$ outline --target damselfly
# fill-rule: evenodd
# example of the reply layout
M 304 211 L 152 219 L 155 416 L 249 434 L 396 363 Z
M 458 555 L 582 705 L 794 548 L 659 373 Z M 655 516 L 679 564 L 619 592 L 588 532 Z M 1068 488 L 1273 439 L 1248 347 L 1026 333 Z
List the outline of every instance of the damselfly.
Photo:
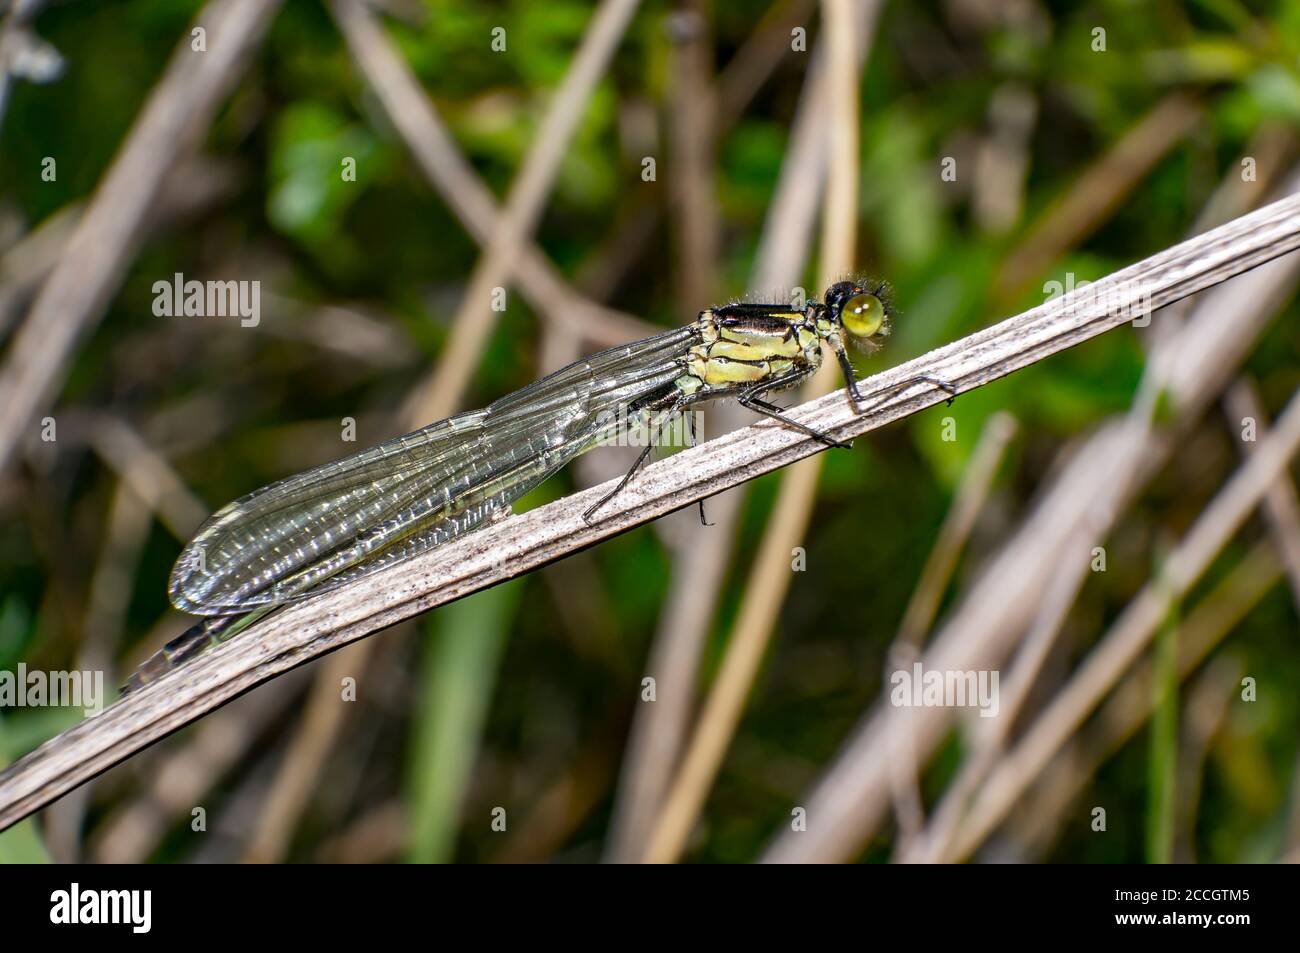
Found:
M 168 595 L 176 608 L 206 618 L 158 652 L 129 679 L 128 691 L 148 682 L 280 605 L 340 587 L 485 525 L 575 457 L 609 438 L 610 427 L 646 424 L 680 413 L 693 404 L 726 397 L 834 447 L 845 445 L 788 417 L 765 396 L 800 383 L 822 366 L 824 344 L 837 358 L 855 406 L 866 409 L 845 346 L 847 340 L 874 350 L 888 333 L 893 310 L 884 283 L 841 281 L 804 309 L 782 304 L 735 303 L 701 312 L 695 323 L 582 359 L 479 410 L 459 414 L 369 449 L 274 483 L 225 506 L 211 517 L 182 552 L 172 572 Z M 628 484 L 653 449 L 649 442 L 616 488 L 583 513 L 588 520 Z M 955 394 L 950 383 L 918 375 L 871 395 L 878 402 L 922 382 Z

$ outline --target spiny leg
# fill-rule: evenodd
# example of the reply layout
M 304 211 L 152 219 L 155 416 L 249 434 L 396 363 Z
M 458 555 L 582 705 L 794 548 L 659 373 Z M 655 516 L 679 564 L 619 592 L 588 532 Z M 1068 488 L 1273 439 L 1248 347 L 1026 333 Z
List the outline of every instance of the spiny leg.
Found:
M 949 395 L 944 404 L 951 405 L 958 393 L 955 385 L 940 378 L 930 375 L 915 375 L 897 383 L 873 392 L 866 398 L 855 398 L 860 413 L 865 413 L 877 409 L 912 386 L 921 383 L 927 383 L 945 392 Z M 863 407 L 862 403 L 869 398 L 875 398 L 874 403 L 867 407 Z
M 743 392 L 737 399 L 740 404 L 756 412 L 772 418 L 817 440 L 831 447 L 848 448 L 852 446 L 851 442 L 840 441 L 829 435 L 799 422 L 787 416 L 782 408 L 762 399 L 759 395 L 772 388 L 766 387 L 760 390 Z
M 584 512 L 583 516 L 584 522 L 590 524 L 592 515 L 612 499 L 627 486 L 631 479 L 645 462 L 654 446 L 653 440 L 648 440 L 647 445 L 616 487 Z M 668 417 L 680 410 L 686 403 L 678 398 L 665 412 Z M 651 420 L 653 420 L 653 412 L 651 412 Z
M 854 369 L 845 351 L 841 348 L 835 351 L 839 363 L 848 389 L 859 413 L 864 413 L 877 408 L 893 397 L 918 383 L 928 383 L 950 394 L 945 403 L 951 405 L 958 392 L 954 384 L 929 374 L 916 375 L 872 393 L 869 397 L 878 398 L 871 407 L 862 407 L 867 399 L 859 390 Z
M 586 510 L 583 514 L 584 521 L 590 524 L 592 515 L 622 491 L 628 484 L 637 471 L 645 462 L 653 448 L 653 444 L 648 444 L 615 488 Z

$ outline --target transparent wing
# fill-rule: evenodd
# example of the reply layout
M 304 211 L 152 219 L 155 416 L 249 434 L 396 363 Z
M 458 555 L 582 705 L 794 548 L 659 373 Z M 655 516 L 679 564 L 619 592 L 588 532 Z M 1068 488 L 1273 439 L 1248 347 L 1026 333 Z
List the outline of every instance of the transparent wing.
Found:
M 169 594 L 175 607 L 197 615 L 227 614 L 285 602 L 337 587 L 422 552 L 481 525 L 595 443 L 615 424 L 619 410 L 670 386 L 700 331 L 690 326 L 598 353 L 568 366 L 480 410 L 453 416 L 375 447 L 274 483 L 223 507 L 209 519 L 179 557 L 170 579 Z

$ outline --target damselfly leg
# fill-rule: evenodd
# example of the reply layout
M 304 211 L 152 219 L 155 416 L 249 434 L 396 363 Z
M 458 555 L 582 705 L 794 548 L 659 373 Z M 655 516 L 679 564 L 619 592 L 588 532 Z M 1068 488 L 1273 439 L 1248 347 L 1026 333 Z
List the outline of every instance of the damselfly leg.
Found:
M 765 382 L 741 393 L 738 397 L 738 402 L 749 409 L 778 421 L 815 439 L 830 447 L 848 448 L 852 446 L 851 442 L 844 442 L 789 417 L 784 413 L 784 409 L 763 399 L 761 395 L 780 389 L 796 382 L 807 375 L 800 372 Z
M 683 433 L 688 447 L 694 447 L 697 443 L 692 415 L 684 410 L 682 414 Z M 700 521 L 703 526 L 711 526 L 715 524 L 708 521 L 705 511 L 704 499 L 697 500 Z
M 951 405 L 958 393 L 956 386 L 946 380 L 930 375 L 917 375 L 873 392 L 868 396 L 877 400 L 869 407 L 858 407 L 859 412 L 866 412 L 877 409 L 916 384 L 925 383 L 942 390 L 949 395 L 945 401 L 945 405 Z
M 643 466 L 653 448 L 652 444 L 646 446 L 638 456 L 635 461 L 615 488 L 586 510 L 583 514 L 584 521 L 590 524 L 591 518 L 595 513 L 624 489 L 638 470 Z
M 590 524 L 592 515 L 626 488 L 635 474 L 645 463 L 654 447 L 654 440 L 648 439 L 645 447 L 615 488 L 586 510 L 583 514 L 584 522 Z M 662 411 L 662 415 L 658 420 L 670 419 L 684 409 L 688 402 L 685 397 L 680 395 L 673 398 L 672 403 Z M 647 415 L 646 419 L 649 426 L 655 427 L 655 413 L 651 406 L 645 408 Z
M 927 383 L 945 392 L 949 395 L 945 403 L 950 406 L 958 393 L 957 388 L 952 383 L 931 375 L 916 375 L 875 391 L 866 396 L 862 395 L 857 385 L 854 369 L 845 352 L 841 349 L 836 349 L 836 355 L 841 367 L 850 394 L 859 413 L 865 413 L 877 409 L 909 388 L 919 383 Z M 869 397 L 876 400 L 869 406 L 863 406 Z

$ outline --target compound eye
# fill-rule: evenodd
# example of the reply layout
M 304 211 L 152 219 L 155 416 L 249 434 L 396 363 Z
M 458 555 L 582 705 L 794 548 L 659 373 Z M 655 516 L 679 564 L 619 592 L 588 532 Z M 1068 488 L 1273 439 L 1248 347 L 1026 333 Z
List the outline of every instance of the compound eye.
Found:
M 859 294 L 848 300 L 841 309 L 841 321 L 848 332 L 856 337 L 869 337 L 878 333 L 885 322 L 885 309 L 880 299 L 873 294 Z

